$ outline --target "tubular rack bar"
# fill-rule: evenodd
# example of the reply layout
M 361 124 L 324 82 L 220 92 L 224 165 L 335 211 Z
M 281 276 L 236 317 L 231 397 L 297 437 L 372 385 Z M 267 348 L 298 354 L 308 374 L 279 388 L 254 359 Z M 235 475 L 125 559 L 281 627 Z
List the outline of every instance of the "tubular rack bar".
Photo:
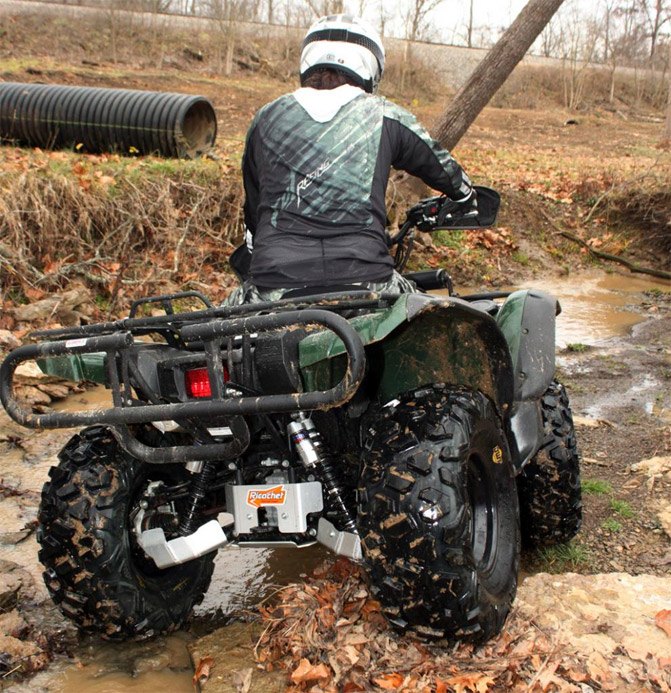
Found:
M 325 310 L 309 309 L 242 318 L 216 321 L 183 329 L 185 339 L 203 340 L 210 379 L 214 386 L 213 398 L 205 401 L 167 404 L 136 404 L 122 394 L 122 385 L 130 388 L 130 383 L 120 383 L 116 355 L 120 356 L 122 361 L 121 374 L 128 370 L 123 366 L 127 351 L 133 342 L 132 334 L 128 332 L 114 335 L 50 342 L 20 347 L 10 353 L 0 367 L 0 400 L 11 417 L 20 424 L 33 428 L 57 428 L 97 424 L 117 426 L 193 418 L 307 410 L 325 410 L 342 404 L 352 397 L 363 380 L 366 360 L 363 344 L 358 334 L 342 316 Z M 217 367 L 222 362 L 221 343 L 225 337 L 273 330 L 284 327 L 312 324 L 320 325 L 332 331 L 343 341 L 348 359 L 348 366 L 342 379 L 335 387 L 324 391 L 258 396 L 230 397 L 223 398 L 221 391 L 216 385 L 222 376 Z M 59 412 L 36 414 L 24 408 L 13 396 L 12 388 L 15 369 L 22 362 L 43 357 L 106 351 L 109 384 L 112 390 L 114 407 L 93 411 Z M 202 455 L 194 459 L 205 459 Z
M 78 327 L 36 331 L 30 334 L 31 338 L 66 339 L 116 333 L 123 330 L 136 334 L 169 330 L 178 331 L 182 326 L 218 319 L 230 319 L 248 316 L 271 315 L 280 311 L 315 309 L 336 313 L 351 310 L 380 308 L 398 299 L 399 294 L 379 294 L 365 290 L 352 292 L 334 293 L 312 296 L 306 299 L 296 298 L 283 299 L 279 301 L 219 307 L 203 310 L 140 318 L 130 318 Z

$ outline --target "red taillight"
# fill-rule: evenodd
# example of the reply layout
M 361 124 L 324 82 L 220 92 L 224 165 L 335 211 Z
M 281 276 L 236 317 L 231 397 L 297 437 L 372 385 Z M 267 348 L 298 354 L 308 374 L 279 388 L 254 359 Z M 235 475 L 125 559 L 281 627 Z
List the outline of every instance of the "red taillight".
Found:
M 185 372 L 185 383 L 188 396 L 194 398 L 206 398 L 212 396 L 212 392 L 208 369 L 206 368 L 197 368 Z M 227 368 L 224 365 L 224 381 L 228 382 L 230 378 Z
M 185 381 L 187 393 L 190 397 L 197 398 L 202 398 L 211 397 L 212 393 L 209 375 L 207 367 L 190 370 L 185 372 Z

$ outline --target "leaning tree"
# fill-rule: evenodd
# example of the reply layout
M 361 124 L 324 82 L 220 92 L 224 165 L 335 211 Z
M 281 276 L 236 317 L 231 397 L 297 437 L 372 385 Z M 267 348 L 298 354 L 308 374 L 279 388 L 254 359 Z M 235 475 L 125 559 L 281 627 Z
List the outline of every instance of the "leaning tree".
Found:
M 530 0 L 510 26 L 478 65 L 470 77 L 448 106 L 440 118 L 434 133 L 437 140 L 448 149 L 453 148 L 523 57 L 538 36 L 562 4 L 564 0 Z

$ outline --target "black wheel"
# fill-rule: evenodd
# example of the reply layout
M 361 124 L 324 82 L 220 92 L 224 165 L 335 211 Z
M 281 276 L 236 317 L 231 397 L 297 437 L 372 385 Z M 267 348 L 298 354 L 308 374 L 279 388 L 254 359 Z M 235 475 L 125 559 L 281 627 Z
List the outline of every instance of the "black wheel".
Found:
M 540 450 L 523 469 L 518 478 L 522 535 L 523 543 L 530 548 L 568 542 L 577 534 L 581 525 L 582 515 L 580 472 L 580 461 L 568 395 L 563 385 L 557 381 L 553 381 L 544 394 L 541 403 L 544 428 L 544 439 Z
M 520 546 L 518 501 L 513 469 L 498 416 L 489 400 L 482 393 L 432 386 L 401 397 L 381 410 L 369 428 L 359 490 L 359 524 L 364 553 L 372 583 L 391 622 L 402 628 L 409 628 L 426 637 L 481 642 L 500 631 L 516 593 Z
M 95 633 L 112 640 L 139 639 L 178 628 L 186 621 L 194 605 L 200 602 L 209 585 L 213 569 L 213 554 L 160 571 L 137 544 L 134 526 L 141 521 L 143 528 L 162 526 L 168 537 L 175 522 L 174 512 L 165 506 L 139 518 L 140 501 L 150 482 L 177 483 L 186 479 L 184 470 L 176 465 L 145 465 L 123 451 L 107 428 L 94 426 L 71 438 L 59 455 L 60 464 L 50 470 L 50 481 L 43 487 L 39 518 L 38 540 L 41 545 L 39 558 L 45 569 L 43 575 L 49 592 L 64 614 L 85 631 Z

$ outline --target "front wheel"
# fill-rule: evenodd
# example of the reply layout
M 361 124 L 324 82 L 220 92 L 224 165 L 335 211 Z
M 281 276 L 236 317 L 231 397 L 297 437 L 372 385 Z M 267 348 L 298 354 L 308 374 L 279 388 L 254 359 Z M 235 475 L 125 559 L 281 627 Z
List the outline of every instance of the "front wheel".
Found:
M 359 525 L 364 554 L 374 588 L 391 623 L 429 637 L 480 642 L 500 632 L 516 593 L 520 545 L 518 501 L 514 473 L 500 421 L 490 401 L 481 393 L 433 386 L 405 395 L 383 408 L 370 426 L 366 443 L 366 453 L 359 486 Z
M 540 449 L 524 468 L 518 478 L 523 543 L 530 548 L 566 543 L 576 535 L 581 525 L 582 511 L 580 472 L 580 460 L 570 405 L 565 387 L 554 379 L 540 400 L 545 435 Z
M 183 564 L 161 570 L 146 556 L 137 543 L 134 529 L 142 521 L 145 527 L 162 526 L 168 535 L 176 527 L 178 507 L 166 505 L 149 514 L 139 515 L 143 494 L 151 483 L 171 485 L 185 480 L 184 468 L 174 465 L 145 465 L 123 451 L 108 429 L 98 426 L 85 430 L 71 439 L 59 455 L 60 464 L 50 470 L 50 480 L 43 488 L 39 517 L 38 539 L 41 545 L 39 558 L 44 567 L 44 579 L 51 596 L 62 612 L 84 631 L 94 633 L 111 640 L 138 639 L 179 628 L 187 619 L 194 605 L 201 601 L 210 581 L 213 569 L 213 553 Z

